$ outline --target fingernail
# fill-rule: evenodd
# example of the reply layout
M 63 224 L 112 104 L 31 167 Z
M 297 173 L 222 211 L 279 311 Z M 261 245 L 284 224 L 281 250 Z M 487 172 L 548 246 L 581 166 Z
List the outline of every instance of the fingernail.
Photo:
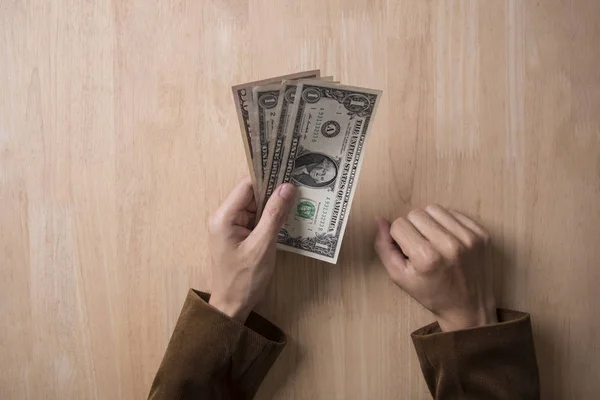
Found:
M 281 187 L 279 191 L 279 195 L 286 200 L 290 200 L 294 198 L 296 191 L 296 187 L 292 184 L 288 183 L 284 183 Z

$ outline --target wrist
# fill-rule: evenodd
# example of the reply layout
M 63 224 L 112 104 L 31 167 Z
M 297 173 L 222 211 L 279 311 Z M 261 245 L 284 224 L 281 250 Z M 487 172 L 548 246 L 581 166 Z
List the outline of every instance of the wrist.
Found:
M 227 299 L 221 296 L 213 294 L 210 298 L 208 304 L 229 317 L 242 323 L 245 323 L 246 319 L 247 319 L 250 312 L 245 305 L 240 302 L 231 299 Z
M 440 316 L 438 319 L 438 323 L 442 332 L 448 332 L 474 328 L 490 325 L 498 323 L 496 309 L 494 308 L 493 310 L 487 311 L 482 310 L 474 313 L 458 313 L 445 316 Z

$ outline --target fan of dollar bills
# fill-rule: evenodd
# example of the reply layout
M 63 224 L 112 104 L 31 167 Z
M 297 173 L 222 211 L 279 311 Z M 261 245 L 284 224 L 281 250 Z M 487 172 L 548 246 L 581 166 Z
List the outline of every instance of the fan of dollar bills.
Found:
M 330 77 L 320 77 L 320 70 L 312 70 L 239 85 L 232 88 L 248 163 L 254 184 L 255 196 L 258 206 L 258 219 L 266 201 L 280 183 L 290 182 L 298 187 L 295 202 L 278 237 L 278 248 L 336 264 L 361 166 L 363 149 L 382 91 L 341 85 Z

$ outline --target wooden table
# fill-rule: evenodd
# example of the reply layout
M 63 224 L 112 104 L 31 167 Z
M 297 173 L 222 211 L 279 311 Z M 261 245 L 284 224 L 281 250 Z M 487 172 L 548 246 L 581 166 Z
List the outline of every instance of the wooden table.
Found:
M 237 180 L 247 172 L 230 88 L 233 84 L 316 67 L 344 83 L 381 89 L 385 92 L 365 154 L 363 168 L 337 267 L 291 254 L 280 254 L 275 279 L 261 312 L 288 332 L 290 342 L 259 391 L 260 399 L 429 399 L 408 333 L 432 320 L 432 316 L 390 282 L 372 250 L 375 214 L 393 217 L 435 201 L 478 217 L 494 234 L 497 295 L 502 306 L 528 311 L 532 314 L 544 399 L 594 399 L 600 389 L 600 309 L 598 292 L 600 277 L 600 3 L 595 0 L 398 1 L 320 0 L 288 1 L 230 0 L 172 1 L 0 1 L 0 340 L 0 399 L 137 399 L 146 396 L 189 287 L 211 289 L 211 269 L 205 222 Z

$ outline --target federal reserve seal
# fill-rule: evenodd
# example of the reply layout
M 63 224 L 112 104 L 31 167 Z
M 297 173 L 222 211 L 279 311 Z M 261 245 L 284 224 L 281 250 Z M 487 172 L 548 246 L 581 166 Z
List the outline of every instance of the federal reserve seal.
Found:
M 341 129 L 340 124 L 333 120 L 331 120 L 324 123 L 321 128 L 321 132 L 324 137 L 328 138 L 332 138 L 338 135 Z

